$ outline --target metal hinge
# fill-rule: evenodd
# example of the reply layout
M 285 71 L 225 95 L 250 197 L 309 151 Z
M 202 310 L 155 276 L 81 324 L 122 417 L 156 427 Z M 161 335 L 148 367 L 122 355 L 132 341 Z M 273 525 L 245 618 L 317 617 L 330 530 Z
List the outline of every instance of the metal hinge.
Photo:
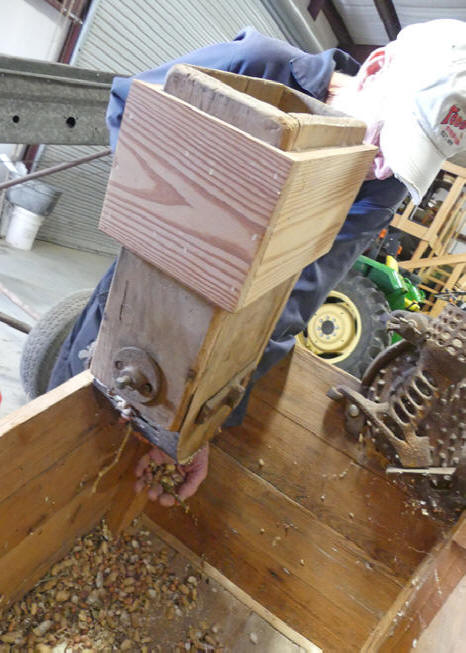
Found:
M 195 424 L 204 424 L 224 406 L 228 406 L 232 410 L 238 405 L 244 395 L 249 378 L 256 366 L 256 359 L 245 367 L 241 372 L 237 374 L 221 389 L 214 395 L 204 402 L 196 418 Z

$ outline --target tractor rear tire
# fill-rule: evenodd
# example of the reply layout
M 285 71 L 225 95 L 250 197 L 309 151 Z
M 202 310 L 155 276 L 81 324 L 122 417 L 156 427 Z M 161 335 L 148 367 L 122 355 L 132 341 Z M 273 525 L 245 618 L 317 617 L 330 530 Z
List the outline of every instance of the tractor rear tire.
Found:
M 298 346 L 303 346 L 315 352 L 320 357 L 361 379 L 367 368 L 380 352 L 390 345 L 391 340 L 390 333 L 386 330 L 382 317 L 390 313 L 390 309 L 384 295 L 377 288 L 371 280 L 358 271 L 353 269 L 348 274 L 336 287 L 324 304 L 310 320 L 307 331 L 297 337 Z M 345 302 L 345 297 L 349 300 L 348 305 L 355 314 L 354 321 L 354 335 L 343 351 L 321 351 L 318 340 L 313 340 L 312 334 L 316 332 L 314 319 L 318 318 L 324 327 L 326 316 L 326 307 L 331 309 L 333 301 L 337 301 L 337 296 L 339 301 Z M 323 329 L 319 326 L 321 335 L 321 343 L 323 336 Z M 344 326 L 343 322 L 340 327 Z
M 46 393 L 52 371 L 63 343 L 73 327 L 75 322 L 87 304 L 93 290 L 80 290 L 66 297 L 55 305 L 40 318 L 28 335 L 22 354 L 20 365 L 20 375 L 24 391 L 30 400 Z

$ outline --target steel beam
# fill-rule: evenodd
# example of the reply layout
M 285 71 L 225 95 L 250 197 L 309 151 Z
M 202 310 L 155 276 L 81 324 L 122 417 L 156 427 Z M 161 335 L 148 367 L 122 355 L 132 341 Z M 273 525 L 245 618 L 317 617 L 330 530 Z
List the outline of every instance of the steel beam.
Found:
M 107 145 L 109 141 L 108 132 L 105 123 L 105 114 L 114 73 L 94 71 L 73 67 L 66 64 L 58 64 L 12 57 L 1 55 L 0 60 L 0 142 L 7 143 L 32 144 Z
M 374 0 L 374 4 L 383 23 L 389 39 L 392 41 L 396 39 L 398 34 L 401 29 L 401 25 L 395 8 L 392 0 Z

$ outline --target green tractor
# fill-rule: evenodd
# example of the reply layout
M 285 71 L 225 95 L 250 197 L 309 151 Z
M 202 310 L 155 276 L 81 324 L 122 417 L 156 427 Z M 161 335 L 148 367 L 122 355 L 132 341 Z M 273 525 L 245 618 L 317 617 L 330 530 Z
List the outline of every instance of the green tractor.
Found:
M 388 241 L 384 233 L 378 240 L 367 256 L 360 256 L 350 272 L 331 292 L 324 303 L 311 318 L 305 331 L 297 336 L 297 344 L 311 351 L 320 357 L 360 378 L 371 362 L 382 350 L 401 337 L 392 335 L 385 329 L 385 318 L 391 311 L 400 309 L 414 311 L 419 311 L 425 299 L 425 293 L 417 287 L 419 280 L 416 276 L 409 273 L 400 274 L 398 262 L 393 255 L 399 251 L 399 240 L 388 238 L 389 247 L 382 245 Z M 383 258 L 384 262 L 375 259 Z

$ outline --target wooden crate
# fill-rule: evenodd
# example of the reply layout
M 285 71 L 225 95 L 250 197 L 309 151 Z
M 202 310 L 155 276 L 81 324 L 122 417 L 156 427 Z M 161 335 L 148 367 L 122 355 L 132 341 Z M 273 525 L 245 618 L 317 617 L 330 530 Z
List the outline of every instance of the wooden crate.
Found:
M 205 571 L 226 583 L 288 636 L 294 631 L 300 644 L 312 649 L 311 642 L 326 651 L 360 651 L 367 641 L 366 650 L 408 651 L 430 624 L 435 631 L 451 596 L 453 605 L 466 570 L 465 522 L 454 530 L 422 513 L 400 489 L 391 484 L 362 448 L 344 433 L 342 407 L 325 397 L 329 386 L 342 383 L 357 385 L 355 379 L 300 349 L 271 372 L 256 386 L 244 426 L 224 431 L 211 448 L 210 474 L 191 504 L 189 515 L 177 508 L 166 510 L 132 496 L 132 467 L 144 446 L 131 437 L 117 466 L 101 479 L 94 494 L 92 490 L 100 469 L 111 461 L 123 440 L 125 428 L 92 385 L 87 371 L 14 413 L 0 422 L 0 456 L 3 472 L 0 483 L 0 590 L 4 604 L 23 595 L 72 545 L 74 538 L 90 530 L 105 514 L 115 530 L 126 525 L 143 507 L 148 521 L 167 542 L 202 559 Z M 453 618 L 456 608 L 448 608 Z

